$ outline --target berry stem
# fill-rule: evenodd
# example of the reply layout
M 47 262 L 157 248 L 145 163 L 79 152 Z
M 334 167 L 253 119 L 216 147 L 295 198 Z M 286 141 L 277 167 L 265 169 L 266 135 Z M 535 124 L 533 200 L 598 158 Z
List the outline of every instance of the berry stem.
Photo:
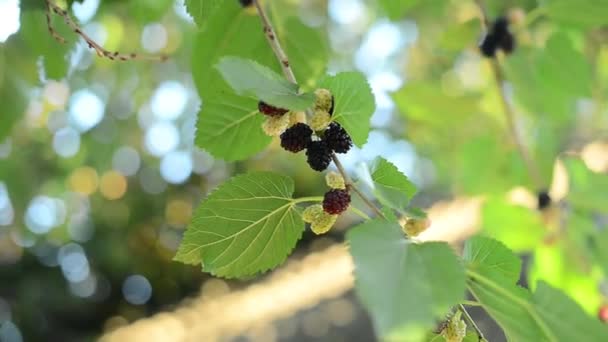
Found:
M 355 207 L 351 204 L 348 209 L 350 210 L 357 215 L 365 220 L 369 220 L 370 218 L 366 213 L 359 209 Z
M 504 86 L 506 79 L 498 59 L 495 57 L 489 60 L 490 62 L 495 81 L 498 88 L 504 114 L 507 121 L 509 131 L 512 139 L 521 157 L 526 165 L 526 168 L 530 178 L 537 189 L 544 188 L 544 186 L 539 168 L 533 159 L 529 150 L 522 140 L 516 125 L 516 116 L 515 111 L 508 99 L 507 93 Z M 482 0 L 475 0 L 475 2 L 479 8 L 482 16 L 482 21 L 487 32 L 490 25 L 490 19 L 486 7 Z
M 374 205 L 372 201 L 365 196 L 358 187 L 357 188 L 346 172 L 344 168 L 335 153 L 332 153 L 332 158 L 339 172 L 345 180 L 345 184 L 347 189 L 352 189 L 362 200 L 365 204 L 369 207 L 380 217 L 385 218 L 385 216 L 378 207 Z
M 292 202 L 295 204 L 295 203 L 310 202 L 322 202 L 324 197 L 322 196 L 312 196 L 310 197 L 302 197 L 294 199 L 293 200 Z
M 252 0 L 255 6 L 262 22 L 263 30 L 267 40 L 281 66 L 284 75 L 287 80 L 295 84 L 298 84 L 290 65 L 289 60 L 280 43 L 273 27 L 264 9 L 259 0 Z M 332 159 L 342 177 L 344 178 L 346 186 L 351 189 L 361 198 L 363 202 L 379 216 L 384 218 L 385 216 L 375 204 L 361 192 L 350 179 L 335 153 L 332 153 Z
M 483 334 L 470 315 L 462 304 L 458 304 L 458 308 L 462 313 L 464 317 L 467 322 L 474 330 L 478 337 L 478 341 L 487 341 L 484 336 Z

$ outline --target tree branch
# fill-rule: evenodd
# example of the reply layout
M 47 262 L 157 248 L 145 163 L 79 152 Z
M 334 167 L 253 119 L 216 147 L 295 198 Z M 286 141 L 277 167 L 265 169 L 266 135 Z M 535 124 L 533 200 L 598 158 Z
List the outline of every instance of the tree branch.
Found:
M 253 0 L 261 20 L 265 36 L 275 55 L 281 66 L 284 75 L 286 79 L 295 84 L 298 84 L 290 65 L 289 60 L 280 43 L 272 25 L 265 11 L 259 1 L 260 0 Z M 332 153 L 332 159 L 338 170 L 344 179 L 347 186 L 355 192 L 369 208 L 373 210 L 379 217 L 384 217 L 384 215 L 377 206 L 358 189 L 346 172 L 335 153 Z
M 71 30 L 84 39 L 90 49 L 95 50 L 98 56 L 107 58 L 111 60 L 118 60 L 123 61 L 139 59 L 144 60 L 160 61 L 162 62 L 167 60 L 169 56 L 162 54 L 157 56 L 137 54 L 138 53 L 123 54 L 117 51 L 113 52 L 105 49 L 86 34 L 80 26 L 72 19 L 67 10 L 65 10 L 57 5 L 51 0 L 45 0 L 46 4 L 46 19 L 49 32 L 59 43 L 66 43 L 66 39 L 57 33 L 52 24 L 51 15 L 53 13 L 63 18 L 64 22 L 69 26 Z

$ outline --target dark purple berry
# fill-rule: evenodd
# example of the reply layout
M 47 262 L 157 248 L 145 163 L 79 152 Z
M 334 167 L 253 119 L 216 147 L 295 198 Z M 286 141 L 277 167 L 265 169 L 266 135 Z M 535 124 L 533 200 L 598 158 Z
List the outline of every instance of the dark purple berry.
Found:
M 253 4 L 253 0 L 239 0 L 239 4 L 240 2 L 241 6 L 246 7 L 251 6 Z
M 276 107 L 268 104 L 262 101 L 258 101 L 258 111 L 262 113 L 269 116 L 279 116 L 284 114 L 288 112 L 288 110 L 286 109 Z
M 330 149 L 337 153 L 347 153 L 352 146 L 352 142 L 351 138 L 343 127 L 339 124 L 333 121 L 326 130 L 324 134 L 322 139 Z
M 543 210 L 551 205 L 552 201 L 548 192 L 543 190 L 543 191 L 538 192 L 537 197 L 537 207 L 539 210 Z
M 332 160 L 331 155 L 332 151 L 328 148 L 324 142 L 320 141 L 312 141 L 308 146 L 306 153 L 307 157 L 307 161 L 310 167 L 314 170 L 319 172 L 324 170 L 328 167 Z
M 312 141 L 311 139 L 313 131 L 309 126 L 303 123 L 296 123 L 280 135 L 281 142 L 281 146 L 286 150 L 295 153 L 299 152 L 305 149 Z
M 489 57 L 490 58 L 495 56 L 495 54 L 497 47 L 498 43 L 495 36 L 494 35 L 490 33 L 485 36 L 481 43 L 479 47 L 481 52 L 485 57 Z
M 329 214 L 336 215 L 340 214 L 345 211 L 348 207 L 351 201 L 351 196 L 347 190 L 339 189 L 332 189 L 325 193 L 323 201 L 323 208 L 325 212 Z
M 508 33 L 508 27 L 509 23 L 507 18 L 503 16 L 501 16 L 496 19 L 493 24 L 491 30 L 494 34 L 500 35 L 506 33 Z
M 509 32 L 508 33 L 507 31 L 498 43 L 499 48 L 500 48 L 507 54 L 511 53 L 515 48 L 515 39 L 513 35 Z

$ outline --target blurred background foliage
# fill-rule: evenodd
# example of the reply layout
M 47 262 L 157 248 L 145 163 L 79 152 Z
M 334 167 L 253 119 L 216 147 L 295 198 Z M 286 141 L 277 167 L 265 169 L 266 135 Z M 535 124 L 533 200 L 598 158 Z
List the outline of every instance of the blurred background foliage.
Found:
M 182 0 L 56 1 L 74 16 L 88 35 L 110 51 L 171 56 L 165 63 L 144 60 L 114 61 L 99 57 L 55 14 L 51 24 L 68 42 L 61 44 L 48 32 L 44 0 L 0 0 L 0 308 L 1 336 L 9 340 L 89 340 L 107 330 L 173 307 L 200 289 L 239 288 L 255 281 L 210 282 L 200 270 L 171 261 L 194 208 L 205 194 L 231 175 L 252 169 L 272 169 L 296 178 L 296 197 L 323 193 L 323 178 L 307 168 L 303 157 L 282 152 L 275 140 L 270 148 L 243 162 L 227 163 L 194 146 L 195 122 L 201 102 L 190 72 L 203 61 L 191 60 L 197 34 L 207 19 L 202 11 L 190 18 Z M 502 59 L 508 97 L 517 112 L 516 127 L 539 167 L 543 185 L 532 182 L 510 136 L 498 87 L 489 63 L 478 52 L 477 44 L 483 34 L 478 8 L 474 1 L 312 0 L 268 1 L 278 31 L 305 86 L 309 86 L 323 73 L 326 60 L 328 73 L 356 69 L 366 73 L 378 103 L 368 142 L 362 149 L 354 148 L 343 160 L 348 170 L 364 179 L 363 166 L 381 154 L 412 179 L 420 190 L 413 203 L 424 208 L 438 200 L 464 196 L 485 196 L 480 222 L 483 233 L 497 238 L 525 257 L 528 273 L 521 281 L 532 287 L 540 278 L 565 291 L 594 316 L 606 299 L 608 263 L 607 199 L 608 75 L 608 3 L 601 0 L 534 0 L 486 1 L 489 16 L 508 15 L 519 46 L 513 54 Z M 331 319 L 324 321 L 311 314 L 278 324 L 275 336 L 285 340 L 328 340 L 373 339 L 370 325 L 351 295 L 324 311 Z M 307 231 L 294 258 L 343 239 L 343 230 L 356 219 L 346 215 L 331 236 L 313 239 Z M 536 192 L 548 189 L 556 204 L 543 211 L 536 210 Z M 567 173 L 568 187 L 558 180 Z

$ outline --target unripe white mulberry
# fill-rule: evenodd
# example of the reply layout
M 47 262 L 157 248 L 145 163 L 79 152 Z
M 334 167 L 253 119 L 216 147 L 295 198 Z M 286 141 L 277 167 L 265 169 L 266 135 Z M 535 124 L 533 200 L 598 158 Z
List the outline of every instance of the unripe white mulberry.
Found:
M 320 109 L 316 109 L 311 119 L 310 126 L 313 130 L 318 131 L 323 131 L 331 122 L 331 117 L 329 113 L 325 110 Z
M 334 189 L 345 189 L 345 182 L 343 177 L 339 173 L 332 171 L 327 173 L 325 177 L 327 185 L 331 188 Z
M 316 110 L 318 109 L 323 110 L 331 114 L 331 110 L 333 107 L 333 97 L 331 93 L 328 89 L 320 88 L 316 90 L 315 91 L 315 96 L 316 96 L 314 105 L 314 109 Z
M 268 116 L 262 125 L 262 127 L 265 133 L 270 136 L 278 136 L 286 130 L 289 124 L 290 120 L 290 115 L 286 114 L 279 116 Z

